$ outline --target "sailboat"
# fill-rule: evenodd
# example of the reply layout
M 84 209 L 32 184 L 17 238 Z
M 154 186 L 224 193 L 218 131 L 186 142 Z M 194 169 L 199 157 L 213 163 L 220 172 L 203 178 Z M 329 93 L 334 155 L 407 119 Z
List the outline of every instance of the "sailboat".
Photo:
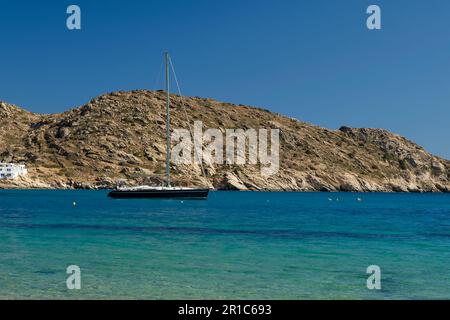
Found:
M 169 65 L 170 61 L 169 52 L 164 52 L 165 60 L 165 89 L 167 95 L 166 98 L 166 149 L 165 182 L 163 186 L 156 186 L 158 187 L 144 185 L 132 187 L 124 187 L 119 185 L 113 190 L 109 192 L 108 197 L 117 198 L 139 198 L 184 199 L 207 199 L 209 188 L 199 188 L 177 187 L 171 186 L 171 180 L 170 176 L 171 172 L 170 163 L 170 103 L 169 80 Z

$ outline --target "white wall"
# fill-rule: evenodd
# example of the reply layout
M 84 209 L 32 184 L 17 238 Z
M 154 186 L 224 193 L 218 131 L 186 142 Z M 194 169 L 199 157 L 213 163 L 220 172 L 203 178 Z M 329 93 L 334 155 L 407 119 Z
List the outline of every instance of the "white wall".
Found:
M 27 174 L 27 170 L 25 166 L 23 165 L 7 163 L 0 163 L 0 179 L 14 179 L 18 177 L 19 176 L 25 175 Z

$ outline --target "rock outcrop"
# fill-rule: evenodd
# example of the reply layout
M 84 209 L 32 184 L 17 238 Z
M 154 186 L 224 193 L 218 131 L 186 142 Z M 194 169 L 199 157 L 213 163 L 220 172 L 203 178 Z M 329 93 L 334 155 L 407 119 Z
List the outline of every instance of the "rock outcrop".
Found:
M 190 122 L 201 120 L 205 129 L 216 128 L 221 130 L 237 128 L 278 128 L 280 132 L 280 167 L 277 175 L 263 176 L 259 165 L 238 165 L 214 164 L 206 160 L 204 165 L 207 175 L 204 179 L 198 165 L 172 165 L 174 185 L 194 186 L 207 185 L 212 188 L 232 190 L 368 191 L 437 192 L 450 192 L 450 162 L 430 154 L 414 143 L 400 136 L 381 129 L 359 129 L 343 127 L 335 132 L 258 108 L 219 102 L 211 99 L 188 97 L 182 99 L 172 94 L 172 128 L 187 128 L 186 118 L 181 104 L 185 104 Z M 0 180 L 0 188 L 112 188 L 118 179 L 126 179 L 130 185 L 144 183 L 160 184 L 163 178 L 165 159 L 165 92 L 140 90 L 129 92 L 117 92 L 100 96 L 81 107 L 59 114 L 46 115 L 34 114 L 7 103 L 0 103 L 0 161 L 25 163 L 30 171 L 27 177 L 15 180 Z

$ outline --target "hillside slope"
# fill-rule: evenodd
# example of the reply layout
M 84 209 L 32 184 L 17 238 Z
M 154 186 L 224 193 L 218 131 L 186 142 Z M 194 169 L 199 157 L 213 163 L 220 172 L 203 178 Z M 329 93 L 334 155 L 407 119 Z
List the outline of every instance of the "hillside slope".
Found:
M 343 127 L 336 132 L 285 117 L 262 109 L 230 104 L 196 97 L 183 98 L 190 121 L 201 120 L 205 129 L 210 128 L 230 129 L 237 128 L 280 128 L 280 170 L 275 176 L 261 176 L 259 165 L 217 165 L 205 164 L 207 178 L 203 179 L 199 165 L 172 166 L 174 185 L 208 185 L 217 189 L 356 191 L 371 191 L 450 192 L 450 162 L 427 153 L 423 148 L 402 137 L 380 129 L 358 129 Z M 130 185 L 141 183 L 160 183 L 164 172 L 165 146 L 165 100 L 164 91 L 140 91 L 118 92 L 99 96 L 83 106 L 61 114 L 43 115 L 31 113 L 6 103 L 0 103 L 0 162 L 25 162 L 30 171 L 28 177 L 12 181 L 0 180 L 0 188 L 111 188 L 117 179 L 126 179 Z M 172 94 L 172 128 L 187 128 L 186 121 L 180 97 Z

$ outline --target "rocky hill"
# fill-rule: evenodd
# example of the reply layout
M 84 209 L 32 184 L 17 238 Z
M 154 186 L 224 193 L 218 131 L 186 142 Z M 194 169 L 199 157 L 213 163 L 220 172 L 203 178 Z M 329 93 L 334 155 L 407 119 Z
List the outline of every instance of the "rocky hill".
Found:
M 203 179 L 199 165 L 172 166 L 174 185 L 206 186 L 224 189 L 328 191 L 369 191 L 450 192 L 450 162 L 430 154 L 414 143 L 400 136 L 381 129 L 360 129 L 343 127 L 336 132 L 256 108 L 195 97 L 183 98 L 191 124 L 195 120 L 201 120 L 205 128 L 218 128 L 222 130 L 236 128 L 280 128 L 280 170 L 275 176 L 262 176 L 259 165 L 221 165 L 205 163 L 207 177 Z M 96 98 L 83 106 L 60 114 L 43 115 L 31 113 L 7 103 L 0 103 L 0 161 L 25 163 L 29 170 L 29 176 L 16 180 L 0 180 L 0 188 L 112 188 L 117 179 L 126 179 L 130 185 L 141 183 L 160 184 L 164 172 L 165 146 L 165 97 L 163 91 L 140 91 L 109 93 Z M 179 96 L 172 95 L 172 128 L 187 128 L 186 119 Z

